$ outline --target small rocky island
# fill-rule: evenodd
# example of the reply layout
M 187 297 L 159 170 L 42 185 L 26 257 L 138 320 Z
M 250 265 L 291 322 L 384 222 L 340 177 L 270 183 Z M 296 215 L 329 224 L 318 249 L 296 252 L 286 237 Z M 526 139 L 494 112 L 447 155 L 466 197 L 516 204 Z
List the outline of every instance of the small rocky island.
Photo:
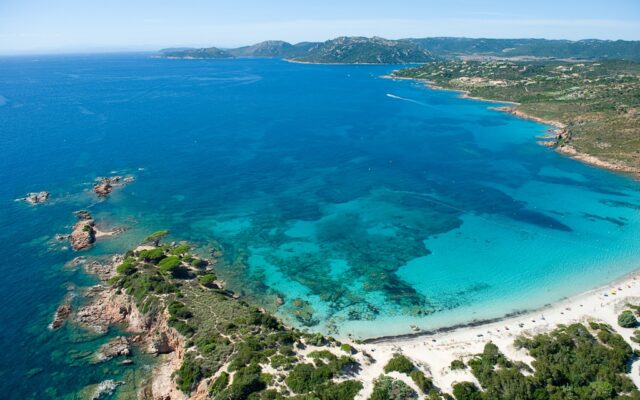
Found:
M 134 176 L 128 176 L 124 177 L 120 176 L 112 176 L 110 177 L 101 177 L 97 178 L 97 183 L 93 187 L 93 191 L 100 197 L 107 197 L 115 188 L 119 188 L 124 186 L 134 181 Z
M 35 205 L 45 203 L 49 200 L 50 193 L 46 191 L 42 191 L 40 192 L 32 192 L 28 193 L 25 197 L 17 199 L 19 201 L 24 201 L 32 205 Z
M 74 226 L 70 238 L 72 248 L 76 251 L 87 250 L 95 241 L 96 237 L 95 222 L 92 216 L 88 211 L 83 210 L 76 212 L 77 221 Z

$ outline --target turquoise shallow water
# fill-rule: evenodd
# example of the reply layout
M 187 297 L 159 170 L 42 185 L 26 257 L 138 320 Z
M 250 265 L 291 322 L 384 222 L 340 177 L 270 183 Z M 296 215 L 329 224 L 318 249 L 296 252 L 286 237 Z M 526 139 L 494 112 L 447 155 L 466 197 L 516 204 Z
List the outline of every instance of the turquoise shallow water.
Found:
M 57 233 L 68 231 L 77 209 L 89 209 L 103 225 L 128 227 L 124 235 L 99 243 L 88 255 L 122 251 L 156 229 L 171 229 L 173 239 L 187 239 L 204 246 L 216 239 L 224 247 L 227 264 L 221 272 L 231 287 L 271 309 L 293 325 L 343 336 L 369 337 L 410 332 L 410 323 L 425 329 L 499 316 L 524 308 L 533 308 L 602 284 L 637 269 L 640 228 L 640 183 L 574 162 L 534 143 L 547 127 L 487 109 L 490 103 L 460 99 L 456 93 L 430 90 L 411 82 L 380 79 L 393 67 L 299 65 L 276 60 L 162 60 L 140 55 L 0 58 L 0 178 L 0 306 L 1 342 L 0 391 L 22 399 L 70 396 L 85 385 L 128 375 L 126 367 L 77 364 L 78 352 L 94 350 L 106 338 L 92 339 L 70 328 L 53 334 L 45 329 L 69 281 L 80 287 L 93 282 L 80 271 L 66 271 L 62 265 L 76 255 L 49 240 Z M 137 182 L 117 192 L 107 202 L 97 202 L 88 190 L 92 179 L 112 172 L 134 174 Z M 35 190 L 50 190 L 52 203 L 34 208 L 12 200 Z M 138 366 L 152 363 L 139 357 Z M 285 303 L 277 309 L 277 296 Z

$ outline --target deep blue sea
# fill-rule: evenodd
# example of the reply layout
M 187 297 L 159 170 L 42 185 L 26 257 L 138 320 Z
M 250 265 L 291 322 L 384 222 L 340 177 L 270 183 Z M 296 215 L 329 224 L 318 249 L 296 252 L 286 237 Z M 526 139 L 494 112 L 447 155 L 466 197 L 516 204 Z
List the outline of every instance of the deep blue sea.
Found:
M 76 255 L 52 238 L 71 229 L 75 210 L 90 209 L 102 227 L 127 227 L 125 234 L 101 241 L 86 256 L 122 252 L 156 229 L 169 229 L 173 240 L 188 240 L 205 247 L 214 241 L 223 246 L 226 264 L 219 272 L 233 289 L 270 309 L 292 324 L 314 331 L 361 338 L 410 332 L 410 324 L 428 329 L 492 317 L 545 304 L 613 280 L 640 267 L 640 182 L 575 162 L 535 143 L 548 127 L 488 109 L 496 104 L 459 98 L 455 92 L 428 89 L 418 83 L 380 78 L 397 66 L 302 65 L 276 60 L 164 60 L 141 54 L 120 55 L 0 57 L 0 393 L 16 399 L 73 398 L 81 388 L 110 378 L 136 380 L 151 361 L 137 355 L 136 367 L 91 363 L 91 354 L 108 337 L 96 337 L 69 325 L 53 333 L 46 328 L 55 309 L 70 288 L 77 294 L 96 281 L 81 270 L 63 266 Z M 133 174 L 137 180 L 101 203 L 90 191 L 94 178 L 114 174 Z M 51 203 L 34 207 L 13 200 L 40 189 L 51 192 Z M 135 383 L 121 389 L 121 395 L 134 393 Z M 277 296 L 285 302 L 277 309 Z

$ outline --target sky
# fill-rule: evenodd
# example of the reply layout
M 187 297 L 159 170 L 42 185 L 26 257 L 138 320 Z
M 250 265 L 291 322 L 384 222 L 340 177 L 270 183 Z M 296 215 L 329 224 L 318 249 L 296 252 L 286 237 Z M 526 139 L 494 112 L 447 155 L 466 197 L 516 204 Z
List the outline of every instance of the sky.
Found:
M 640 0 L 556 0 L 516 1 L 478 0 L 474 1 L 448 0 L 395 0 L 391 1 L 361 0 L 57 0 L 0 0 L 0 54 L 52 52 L 147 50 L 180 46 L 208 47 L 213 46 L 225 48 L 251 44 L 264 40 L 285 40 L 291 42 L 327 40 L 339 36 L 380 36 L 392 39 L 411 37 L 454 36 L 459 37 L 581 39 L 586 38 L 640 40 Z

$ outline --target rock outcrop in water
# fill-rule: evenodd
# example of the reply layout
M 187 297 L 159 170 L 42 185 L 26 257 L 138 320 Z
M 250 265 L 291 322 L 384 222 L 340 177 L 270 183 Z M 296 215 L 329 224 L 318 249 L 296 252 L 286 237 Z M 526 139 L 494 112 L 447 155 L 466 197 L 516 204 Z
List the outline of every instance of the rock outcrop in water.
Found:
M 42 192 L 32 192 L 28 193 L 24 198 L 17 199 L 23 201 L 24 201 L 32 205 L 35 205 L 44 203 L 48 201 L 50 195 L 49 192 L 45 191 L 40 191 Z
M 96 232 L 94 228 L 95 222 L 93 218 L 89 212 L 84 210 L 76 213 L 77 221 L 73 228 L 70 239 L 73 250 L 79 251 L 88 249 L 95 241 Z
M 69 317 L 72 311 L 71 304 L 65 303 L 59 306 L 55 312 L 53 320 L 49 326 L 50 329 L 55 330 L 59 329 Z
M 101 362 L 109 360 L 116 357 L 123 356 L 129 356 L 131 353 L 131 349 L 129 341 L 126 337 L 122 336 L 118 336 L 105 344 L 101 346 L 96 355 L 97 361 Z
M 128 176 L 124 177 L 118 176 L 112 176 L 110 177 L 100 177 L 96 180 L 99 181 L 93 187 L 93 191 L 100 197 L 106 197 L 116 188 L 122 187 L 134 181 L 133 176 Z
M 90 400 L 98 400 L 105 399 L 111 396 L 115 391 L 118 386 L 124 384 L 124 382 L 119 382 L 112 380 L 106 380 L 96 385 L 95 384 L 95 388 L 91 394 Z

